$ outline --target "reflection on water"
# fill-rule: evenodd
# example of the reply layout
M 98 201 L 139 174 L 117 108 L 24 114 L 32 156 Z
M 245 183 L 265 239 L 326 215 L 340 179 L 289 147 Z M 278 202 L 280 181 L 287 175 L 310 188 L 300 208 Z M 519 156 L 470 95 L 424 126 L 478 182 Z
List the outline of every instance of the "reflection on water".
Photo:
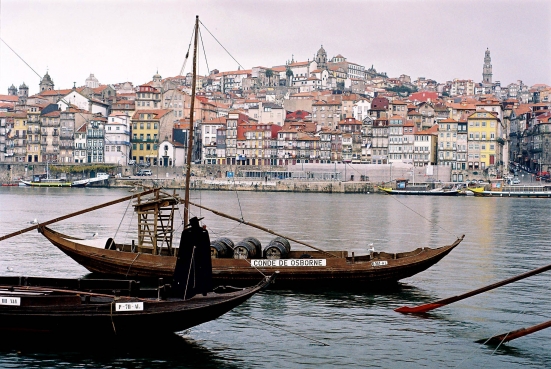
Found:
M 182 335 L 124 342 L 105 342 L 101 337 L 89 342 L 70 337 L 63 341 L 45 340 L 34 345 L 12 341 L 0 349 L 0 367 L 22 368 L 173 367 L 261 368 L 364 367 L 396 368 L 439 367 L 474 368 L 551 368 L 551 354 L 547 348 L 551 333 L 549 329 L 511 342 L 494 353 L 495 348 L 478 345 L 475 340 L 549 320 L 551 297 L 549 293 L 549 272 L 455 303 L 421 316 L 398 314 L 393 309 L 405 305 L 412 306 L 459 294 L 551 263 L 551 229 L 548 225 L 549 201 L 544 199 L 489 199 L 469 197 L 400 197 L 358 194 L 239 193 L 223 192 L 193 192 L 192 200 L 327 250 L 347 250 L 365 254 L 371 242 L 377 251 L 398 252 L 427 246 L 434 247 L 452 243 L 458 235 L 467 235 L 461 245 L 430 269 L 382 291 L 328 290 L 321 285 L 311 290 L 265 291 L 219 319 L 193 328 Z M 90 189 L 46 189 L 0 188 L 0 236 L 25 227 L 34 218 L 43 221 L 128 195 L 126 190 Z M 0 243 L 0 275 L 21 275 L 69 277 L 89 276 L 88 272 L 47 242 L 35 231 Z M 56 230 L 80 237 L 89 237 L 97 231 L 101 237 L 115 237 L 118 242 L 131 240 L 136 235 L 134 210 L 124 203 L 66 220 L 52 226 Z M 235 241 L 252 235 L 266 245 L 273 236 L 193 208 L 193 215 L 204 217 L 212 238 L 226 236 Z M 304 336 L 330 344 L 323 347 Z M 307 249 L 300 245 L 292 244 L 293 249 Z
M 169 367 L 188 368 L 240 368 L 241 366 L 224 362 L 223 358 L 205 348 L 188 336 L 188 331 L 177 334 L 163 335 L 131 340 L 111 339 L 82 335 L 78 337 L 39 335 L 14 336 L 10 334 L 10 339 L 5 341 L 0 349 L 0 365 L 9 361 L 10 367 L 39 368 L 64 367 L 101 368 L 165 368 Z

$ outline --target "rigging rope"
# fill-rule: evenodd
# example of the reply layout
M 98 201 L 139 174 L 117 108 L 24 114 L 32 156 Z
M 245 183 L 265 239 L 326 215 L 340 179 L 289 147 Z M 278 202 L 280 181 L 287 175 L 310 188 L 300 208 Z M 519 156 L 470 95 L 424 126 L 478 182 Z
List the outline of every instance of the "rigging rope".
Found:
M 245 69 L 231 54 L 210 31 L 200 20 L 199 22 L 207 31 L 214 39 L 226 52 L 242 69 Z
M 410 207 L 399 200 L 398 200 L 396 196 L 391 194 L 387 193 L 389 195 L 396 201 L 411 211 L 427 221 L 431 224 L 442 230 L 447 233 L 459 239 L 461 237 L 456 235 L 450 231 L 444 228 L 438 224 L 424 216 Z

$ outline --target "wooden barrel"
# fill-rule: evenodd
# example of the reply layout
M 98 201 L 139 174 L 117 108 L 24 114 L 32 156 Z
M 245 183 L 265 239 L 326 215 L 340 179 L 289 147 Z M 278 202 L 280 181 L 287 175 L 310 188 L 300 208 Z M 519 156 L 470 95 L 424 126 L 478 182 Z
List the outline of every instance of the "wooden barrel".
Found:
M 236 246 L 232 243 L 234 242 L 228 238 L 224 237 L 219 237 L 221 238 L 217 238 L 216 241 L 219 241 L 226 245 L 229 251 L 230 249 L 230 253 L 229 257 L 231 257 L 233 254 L 233 248 Z
M 271 241 L 268 246 L 264 247 L 264 252 L 263 254 L 266 259 L 283 259 L 287 257 L 289 253 L 291 248 L 289 243 L 287 239 L 281 237 L 277 237 Z
M 233 252 L 234 244 L 230 239 L 226 238 L 219 238 L 210 242 L 211 254 L 211 258 L 229 258 L 233 256 Z
M 244 239 L 236 244 L 234 250 L 233 259 L 251 259 L 260 255 L 257 252 L 257 248 L 255 244 L 248 239 Z
M 253 237 L 247 237 L 243 239 L 244 242 L 248 242 L 252 243 L 255 247 L 256 248 L 256 252 L 255 256 L 257 257 L 261 257 L 262 253 L 262 249 L 261 242 L 257 239 Z

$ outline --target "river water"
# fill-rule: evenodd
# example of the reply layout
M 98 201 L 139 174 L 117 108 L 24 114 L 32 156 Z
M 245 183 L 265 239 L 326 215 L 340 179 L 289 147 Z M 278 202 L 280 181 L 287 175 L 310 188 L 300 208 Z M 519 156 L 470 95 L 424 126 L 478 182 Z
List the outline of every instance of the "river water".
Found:
M 357 254 L 366 252 L 371 242 L 378 251 L 396 252 L 412 250 L 420 246 L 434 247 L 452 243 L 459 235 L 466 234 L 460 246 L 433 267 L 400 283 L 395 289 L 375 292 L 325 290 L 323 286 L 307 291 L 267 290 L 220 318 L 169 337 L 138 338 L 133 342 L 108 343 L 98 336 L 92 344 L 80 345 L 77 338 L 68 336 L 66 342 L 12 342 L 4 335 L 0 349 L 0 368 L 332 368 L 345 366 L 349 368 L 551 368 L 550 328 L 510 342 L 498 348 L 474 343 L 480 339 L 551 320 L 550 271 L 447 306 L 420 317 L 396 313 L 393 309 L 405 305 L 413 306 L 456 295 L 551 263 L 550 201 L 545 199 L 475 198 L 471 197 L 398 197 L 376 194 L 345 194 L 222 192 L 192 192 L 191 200 L 327 250 L 347 249 Z M 27 227 L 32 219 L 44 221 L 128 195 L 125 189 L 42 189 L 0 188 L 0 236 Z M 23 275 L 78 278 L 88 275 L 86 271 L 34 231 L 0 242 L 0 275 Z M 136 219 L 126 202 L 57 223 L 52 228 L 76 236 L 88 237 L 97 232 L 100 237 L 116 236 L 117 241 L 132 239 Z M 194 211 L 194 215 L 202 216 L 213 238 L 224 236 L 236 241 L 249 235 L 267 243 L 273 236 L 204 211 Z M 292 243 L 294 249 L 306 248 Z

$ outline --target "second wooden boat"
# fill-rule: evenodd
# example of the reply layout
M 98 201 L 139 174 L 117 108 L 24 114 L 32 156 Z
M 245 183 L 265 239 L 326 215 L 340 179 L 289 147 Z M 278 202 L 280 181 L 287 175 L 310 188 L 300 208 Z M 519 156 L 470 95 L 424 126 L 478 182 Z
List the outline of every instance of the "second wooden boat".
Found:
M 252 287 L 239 289 L 231 287 L 213 290 L 211 282 L 211 270 L 208 232 L 200 227 L 197 217 L 190 220 L 191 226 L 185 230 L 182 235 L 180 255 L 174 261 L 171 284 L 160 283 L 158 288 L 153 290 L 139 289 L 139 283 L 132 281 L 36 279 L 20 278 L 0 278 L 0 332 L 20 333 L 27 334 L 31 332 L 54 334 L 67 334 L 75 337 L 80 335 L 100 337 L 127 335 L 140 335 L 177 332 L 217 318 L 245 301 L 270 283 L 274 277 L 267 277 Z

